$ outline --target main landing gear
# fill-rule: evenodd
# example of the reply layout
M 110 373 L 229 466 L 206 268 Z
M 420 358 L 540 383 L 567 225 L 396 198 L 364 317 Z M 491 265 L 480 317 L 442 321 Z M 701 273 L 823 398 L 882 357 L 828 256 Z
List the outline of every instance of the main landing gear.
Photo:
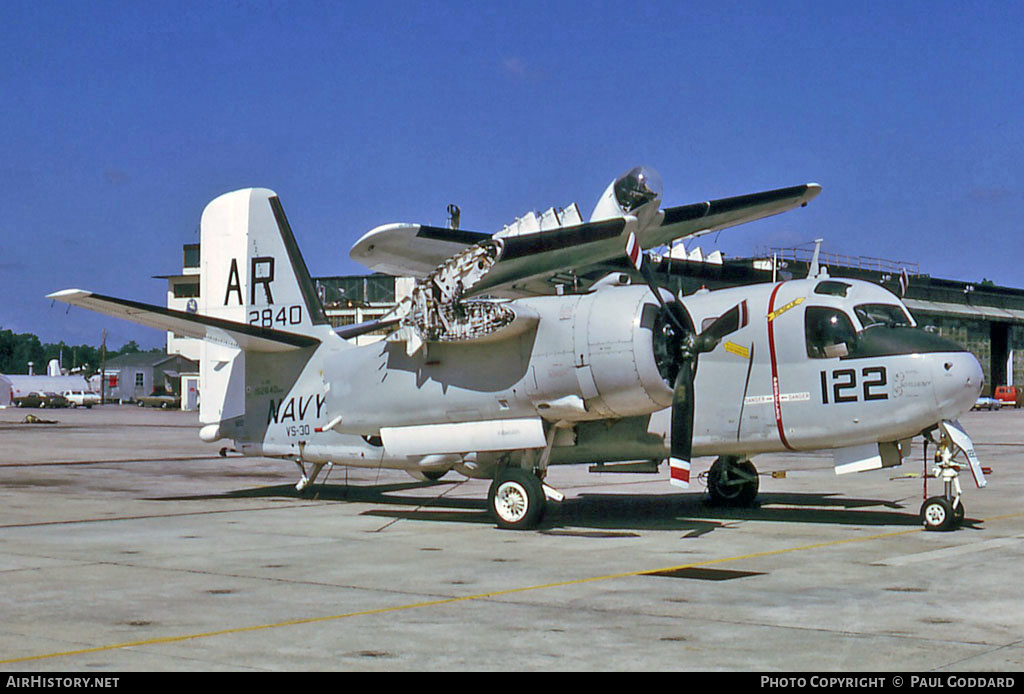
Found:
M 488 495 L 488 509 L 499 527 L 507 529 L 532 529 L 540 523 L 546 507 L 546 497 L 542 482 L 533 472 L 517 467 L 505 467 L 499 470 L 491 484 Z
M 488 493 L 488 511 L 500 528 L 523 530 L 536 528 L 545 513 L 548 498 L 558 503 L 564 500 L 564 494 L 542 482 L 546 475 L 557 431 L 567 426 L 566 422 L 560 422 L 548 427 L 545 448 L 526 451 L 520 465 L 510 464 L 506 457 L 498 467 Z
M 751 461 L 730 456 L 721 456 L 713 463 L 707 475 L 707 482 L 710 501 L 714 506 L 748 507 L 754 504 L 759 488 L 759 481 L 756 468 Z

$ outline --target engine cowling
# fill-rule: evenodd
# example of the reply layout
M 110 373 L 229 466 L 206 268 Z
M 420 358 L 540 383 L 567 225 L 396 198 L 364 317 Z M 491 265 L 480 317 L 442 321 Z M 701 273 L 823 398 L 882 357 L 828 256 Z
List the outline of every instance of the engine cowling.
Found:
M 638 286 L 608 286 L 590 294 L 553 298 L 543 311 L 542 327 L 531 360 L 534 376 L 530 397 L 539 414 L 549 419 L 579 420 L 642 415 L 670 406 L 676 366 L 673 355 L 678 354 L 678 338 L 672 330 L 664 312 L 646 287 Z M 546 351 L 548 344 L 559 348 Z M 574 350 L 570 353 L 565 350 L 569 345 Z

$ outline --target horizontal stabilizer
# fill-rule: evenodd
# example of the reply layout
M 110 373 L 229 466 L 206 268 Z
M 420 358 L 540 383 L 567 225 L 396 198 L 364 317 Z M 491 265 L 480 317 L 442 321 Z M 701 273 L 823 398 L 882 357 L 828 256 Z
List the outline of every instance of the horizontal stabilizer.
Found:
M 333 331 L 342 338 L 348 340 L 353 339 L 372 332 L 379 331 L 386 331 L 399 325 L 401 319 L 396 318 L 383 320 L 379 319 L 337 327 Z
M 304 335 L 169 309 L 164 307 L 101 295 L 79 289 L 68 289 L 49 294 L 48 298 L 127 320 L 150 327 L 174 332 L 178 335 L 200 339 L 253 352 L 279 352 L 317 346 L 321 341 L 313 336 Z

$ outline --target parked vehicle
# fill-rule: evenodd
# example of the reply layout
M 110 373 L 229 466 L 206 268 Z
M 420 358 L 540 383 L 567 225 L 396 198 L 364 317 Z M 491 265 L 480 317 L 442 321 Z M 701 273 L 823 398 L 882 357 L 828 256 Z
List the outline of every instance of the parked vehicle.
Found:
M 15 406 L 22 407 L 55 408 L 67 407 L 69 404 L 68 400 L 62 395 L 54 392 L 35 391 L 23 396 L 13 399 Z
M 972 408 L 972 410 L 999 410 L 1003 404 L 1001 401 L 991 397 L 982 396 L 977 398 L 975 405 Z
M 1001 402 L 1003 406 L 1012 406 L 1019 409 L 1024 403 L 1024 388 L 1013 386 L 996 386 L 993 397 Z
M 83 406 L 90 409 L 92 406 L 100 403 L 100 398 L 99 394 L 89 391 L 73 391 L 69 390 L 64 392 L 64 396 L 68 401 L 71 407 L 78 407 Z
M 17 407 L 30 407 L 34 408 L 39 407 L 44 402 L 45 398 L 44 393 L 37 391 L 35 392 L 31 392 L 25 395 L 19 396 L 12 399 L 13 404 Z
M 51 392 L 44 392 L 44 400 L 40 407 L 51 408 L 60 408 L 69 407 L 70 405 L 69 401 L 61 393 Z
M 181 403 L 181 398 L 177 395 L 163 393 L 165 394 L 152 394 L 147 396 L 138 397 L 137 404 L 140 407 L 148 406 L 153 407 L 159 407 L 165 409 L 176 408 L 180 409 Z

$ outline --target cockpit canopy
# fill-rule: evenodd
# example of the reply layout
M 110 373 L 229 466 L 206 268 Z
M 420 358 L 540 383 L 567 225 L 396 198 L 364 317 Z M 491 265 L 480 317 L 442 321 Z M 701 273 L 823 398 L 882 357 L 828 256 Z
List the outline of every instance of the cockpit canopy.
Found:
M 805 333 L 807 356 L 813 359 L 836 358 L 857 358 L 907 354 L 964 351 L 963 347 L 947 339 L 917 328 L 913 320 L 903 307 L 897 304 L 875 303 L 866 303 L 854 305 L 854 312 L 862 330 L 857 330 L 849 315 L 840 308 L 821 306 L 808 306 L 805 311 Z
M 855 306 L 855 313 L 864 330 L 879 326 L 891 328 L 898 327 L 913 327 L 914 323 L 901 307 L 896 305 L 871 303 L 873 304 L 862 304 Z

